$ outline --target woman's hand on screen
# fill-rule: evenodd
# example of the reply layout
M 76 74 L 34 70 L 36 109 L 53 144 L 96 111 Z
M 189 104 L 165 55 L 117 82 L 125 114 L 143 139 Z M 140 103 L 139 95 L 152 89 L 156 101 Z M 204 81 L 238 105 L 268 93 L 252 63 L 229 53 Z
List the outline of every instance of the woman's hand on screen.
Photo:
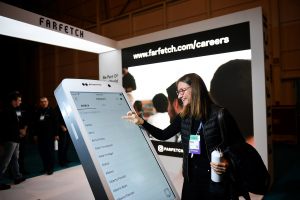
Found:
M 144 122 L 144 120 L 138 116 L 135 112 L 131 111 L 130 110 L 127 114 L 127 116 L 123 116 L 122 118 L 124 118 L 128 119 L 127 121 L 138 125 L 142 125 Z

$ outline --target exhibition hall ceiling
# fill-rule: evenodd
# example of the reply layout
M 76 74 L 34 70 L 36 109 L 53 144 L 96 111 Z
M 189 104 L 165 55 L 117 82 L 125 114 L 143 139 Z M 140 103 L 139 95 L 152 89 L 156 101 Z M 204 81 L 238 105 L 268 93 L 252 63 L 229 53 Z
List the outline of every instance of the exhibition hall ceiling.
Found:
M 74 26 L 83 29 L 89 30 L 95 28 L 97 24 L 97 9 L 99 9 L 101 14 L 100 19 L 102 22 L 108 20 L 118 17 L 122 15 L 131 11 L 146 7 L 150 5 L 158 2 L 162 2 L 162 0 L 25 0 L 0 0 L 3 2 L 31 12 L 45 16 Z

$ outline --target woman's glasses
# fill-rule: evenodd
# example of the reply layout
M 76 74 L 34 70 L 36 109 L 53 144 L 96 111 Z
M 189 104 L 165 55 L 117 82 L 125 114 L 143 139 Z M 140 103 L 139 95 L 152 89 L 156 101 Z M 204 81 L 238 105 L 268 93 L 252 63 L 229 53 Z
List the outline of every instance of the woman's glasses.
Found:
M 179 89 L 181 90 L 176 91 L 177 97 L 180 93 L 182 96 L 186 90 L 190 88 L 191 87 L 186 87 L 188 88 Z

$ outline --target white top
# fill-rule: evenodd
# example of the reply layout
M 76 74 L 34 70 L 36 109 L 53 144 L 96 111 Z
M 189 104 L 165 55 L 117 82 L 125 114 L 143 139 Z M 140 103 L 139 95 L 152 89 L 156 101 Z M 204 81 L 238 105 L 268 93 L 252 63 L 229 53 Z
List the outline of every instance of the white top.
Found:
M 161 113 L 157 112 L 159 113 L 157 113 L 153 115 L 148 118 L 148 123 L 154 126 L 163 130 L 163 129 L 167 128 L 170 124 L 170 118 L 167 112 Z M 175 136 L 171 138 L 167 140 L 164 141 L 171 142 L 175 142 Z M 157 140 L 157 139 L 153 137 L 153 140 Z

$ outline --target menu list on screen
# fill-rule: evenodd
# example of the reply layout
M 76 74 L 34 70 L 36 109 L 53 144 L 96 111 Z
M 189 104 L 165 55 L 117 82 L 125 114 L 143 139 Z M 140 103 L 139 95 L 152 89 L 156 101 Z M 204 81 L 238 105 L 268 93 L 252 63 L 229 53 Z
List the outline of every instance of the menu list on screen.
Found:
M 93 148 L 93 152 L 96 156 L 112 193 L 116 200 L 146 199 L 176 199 L 167 181 L 142 132 L 139 126 L 133 124 L 122 118 L 130 109 L 122 93 L 70 92 L 74 101 L 79 114 L 88 135 L 89 141 Z

